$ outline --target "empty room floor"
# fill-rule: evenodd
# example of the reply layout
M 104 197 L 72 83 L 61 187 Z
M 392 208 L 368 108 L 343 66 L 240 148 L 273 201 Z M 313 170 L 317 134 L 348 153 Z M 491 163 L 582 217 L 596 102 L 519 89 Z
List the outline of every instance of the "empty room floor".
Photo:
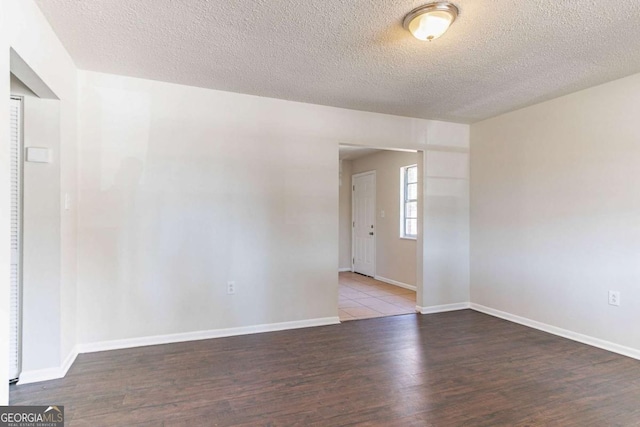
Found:
M 388 284 L 360 274 L 342 271 L 339 275 L 339 316 L 341 321 L 363 319 L 395 315 L 415 313 L 416 301 L 416 292 L 411 290 Z
M 319 327 L 127 349 L 80 355 L 64 379 L 10 387 L 11 405 L 59 404 L 65 407 L 66 426 L 288 426 L 292 425 L 327 426 L 539 426 L 636 426 L 640 425 L 640 361 L 636 360 L 472 311 L 464 310 L 439 314 L 391 316 Z

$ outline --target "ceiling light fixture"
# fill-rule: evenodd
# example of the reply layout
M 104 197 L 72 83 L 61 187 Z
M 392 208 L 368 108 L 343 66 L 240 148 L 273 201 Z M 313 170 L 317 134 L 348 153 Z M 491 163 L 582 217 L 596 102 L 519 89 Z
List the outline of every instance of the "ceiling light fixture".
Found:
M 458 14 L 458 9 L 454 4 L 447 2 L 436 2 L 419 7 L 408 13 L 404 19 L 403 24 L 404 28 L 410 31 L 414 37 L 420 40 L 426 40 L 430 41 L 443 35 L 455 20 Z

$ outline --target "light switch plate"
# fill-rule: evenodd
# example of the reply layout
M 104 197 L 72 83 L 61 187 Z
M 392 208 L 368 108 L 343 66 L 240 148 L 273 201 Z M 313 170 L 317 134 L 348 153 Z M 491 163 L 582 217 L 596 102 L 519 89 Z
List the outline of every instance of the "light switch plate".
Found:
M 26 147 L 26 162 L 48 163 L 52 162 L 51 161 L 51 151 L 49 148 L 35 147 Z

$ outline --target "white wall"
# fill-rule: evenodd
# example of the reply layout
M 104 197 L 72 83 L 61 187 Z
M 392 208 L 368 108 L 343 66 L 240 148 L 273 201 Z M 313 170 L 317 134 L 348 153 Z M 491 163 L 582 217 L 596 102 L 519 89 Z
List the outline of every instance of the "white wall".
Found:
M 472 301 L 485 306 L 638 350 L 640 346 L 640 199 L 638 167 L 640 163 L 640 75 L 635 75 L 471 125 L 471 283 Z M 621 291 L 621 307 L 610 306 L 607 301 L 608 289 Z
M 456 141 L 466 145 L 468 126 L 368 113 L 236 94 L 90 72 L 80 72 L 80 183 L 81 189 L 79 235 L 79 338 L 81 343 L 326 317 L 337 316 L 338 220 L 338 143 L 357 143 L 380 147 L 425 148 L 431 137 L 443 142 Z M 227 280 L 236 280 L 237 294 L 229 297 L 225 292 Z
M 352 174 L 376 170 L 376 276 L 414 286 L 416 285 L 417 269 L 416 240 L 400 238 L 400 191 L 401 187 L 400 168 L 418 163 L 418 154 L 414 152 L 388 151 L 382 151 L 352 160 Z M 383 218 L 381 214 L 383 210 L 385 214 Z
M 339 269 L 351 269 L 352 265 L 352 253 L 351 238 L 352 224 L 351 187 L 352 163 L 350 160 L 340 160 L 340 176 L 341 182 L 339 186 Z
M 59 101 L 39 98 L 12 75 L 11 82 L 11 94 L 23 96 L 23 140 L 25 149 L 29 147 L 42 147 L 50 149 L 52 154 L 52 163 L 41 163 L 25 162 L 23 166 L 23 225 L 24 231 L 22 248 L 23 254 L 22 343 L 22 371 L 30 371 L 59 366 L 61 362 L 61 328 L 60 283 L 61 255 L 60 156 L 60 116 Z
M 77 124 L 76 115 L 77 93 L 76 70 L 74 64 L 37 6 L 32 1 L 6 0 L 1 3 L 3 21 L 0 46 L 3 53 L 0 62 L 0 72 L 4 77 L 0 93 L 7 101 L 1 104 L 0 114 L 8 114 L 10 69 L 17 64 L 9 60 L 10 49 L 23 60 L 20 70 L 25 71 L 25 67 L 41 80 L 42 84 L 59 98 L 60 117 L 59 128 L 60 147 L 57 157 L 60 170 L 58 181 L 58 206 L 64 193 L 69 193 L 73 202 L 76 198 L 76 136 Z M 60 237 L 56 250 L 52 249 L 51 257 L 57 257 L 59 261 L 57 277 L 48 277 L 57 289 L 51 289 L 51 294 L 59 295 L 56 300 L 49 301 L 50 305 L 37 312 L 38 318 L 29 320 L 41 325 L 56 317 L 59 324 L 56 338 L 58 345 L 45 351 L 50 353 L 41 356 L 55 365 L 50 366 L 38 365 L 45 371 L 52 370 L 57 371 L 60 366 L 56 361 L 65 360 L 76 343 L 76 224 L 76 210 L 73 204 L 69 211 L 60 211 L 59 229 Z M 8 267 L 8 257 L 3 247 L 0 251 L 0 277 L 4 286 L 0 301 L 0 313 L 5 321 L 0 338 L 4 338 L 5 330 L 8 325 L 8 311 L 4 313 L 8 299 L 8 274 L 2 274 Z M 8 170 L 7 158 L 8 132 L 3 120 L 0 135 L 0 169 Z M 0 177 L 0 212 L 8 212 L 9 199 L 4 190 L 5 181 L 8 177 L 8 173 Z M 8 389 L 0 386 L 0 404 L 8 401 Z M 0 382 L 8 383 L 5 363 L 1 363 Z M 0 363 L 6 358 L 7 351 L 2 346 Z M 2 217 L 3 223 L 8 218 Z M 1 232 L 6 233 L 3 226 Z
M 425 173 L 423 192 L 424 207 L 423 234 L 424 242 L 422 246 L 418 238 L 418 257 L 424 257 L 424 296 L 418 292 L 418 299 L 426 311 L 459 308 L 461 303 L 468 303 L 470 299 L 469 286 L 469 151 L 468 144 L 459 143 L 430 147 L 423 155 L 423 161 L 426 166 L 422 169 Z M 424 249 L 424 254 L 420 254 L 420 248 Z

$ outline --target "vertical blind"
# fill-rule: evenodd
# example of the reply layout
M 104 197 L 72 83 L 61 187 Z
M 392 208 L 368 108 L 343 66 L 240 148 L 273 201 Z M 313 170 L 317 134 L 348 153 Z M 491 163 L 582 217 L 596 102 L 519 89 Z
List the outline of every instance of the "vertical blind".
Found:
M 10 103 L 10 173 L 11 221 L 10 249 L 11 255 L 10 278 L 10 367 L 10 381 L 18 378 L 20 371 L 20 314 L 21 252 L 21 166 L 22 162 L 21 137 L 21 98 L 11 98 Z

